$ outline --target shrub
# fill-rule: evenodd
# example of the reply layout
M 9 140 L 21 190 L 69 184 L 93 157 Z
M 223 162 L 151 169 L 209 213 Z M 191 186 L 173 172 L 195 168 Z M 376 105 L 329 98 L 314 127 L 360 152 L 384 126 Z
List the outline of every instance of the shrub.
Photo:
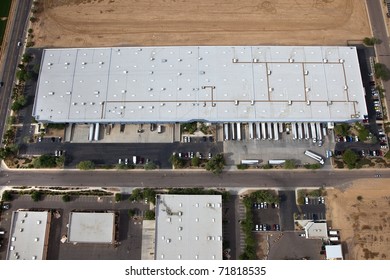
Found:
M 242 170 L 248 169 L 249 166 L 246 164 L 238 164 L 237 167 L 237 169 Z
M 4 201 L 10 201 L 12 200 L 12 196 L 11 192 L 6 190 L 6 191 L 3 192 L 1 200 Z
M 42 196 L 42 192 L 40 191 L 34 190 L 33 192 L 32 190 L 31 197 L 34 202 L 40 201 L 38 200 L 41 200 Z
M 120 193 L 116 193 L 115 196 L 115 200 L 116 202 L 120 202 L 122 199 L 122 194 Z
M 71 200 L 71 196 L 68 194 L 64 194 L 62 197 L 62 201 L 65 202 L 69 202 Z
M 155 212 L 152 210 L 147 210 L 145 213 L 144 219 L 147 220 L 155 220 Z
M 95 164 L 91 161 L 81 161 L 81 163 L 80 161 L 78 165 L 77 163 L 77 168 L 79 168 L 81 170 L 90 170 L 95 169 Z

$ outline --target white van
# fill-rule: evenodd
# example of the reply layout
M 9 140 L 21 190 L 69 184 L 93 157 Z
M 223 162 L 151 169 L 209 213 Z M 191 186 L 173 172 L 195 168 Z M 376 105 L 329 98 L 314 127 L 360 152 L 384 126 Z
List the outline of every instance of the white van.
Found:
M 5 233 L 5 231 L 0 231 L 0 235 L 4 235 Z
M 158 125 L 157 131 L 158 133 L 162 133 L 162 125 Z

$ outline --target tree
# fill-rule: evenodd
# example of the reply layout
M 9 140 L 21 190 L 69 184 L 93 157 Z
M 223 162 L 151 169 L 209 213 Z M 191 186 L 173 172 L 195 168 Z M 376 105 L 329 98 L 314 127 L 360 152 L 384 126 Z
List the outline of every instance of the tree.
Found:
M 291 159 L 289 159 L 285 161 L 284 166 L 285 169 L 295 169 L 296 167 L 295 161 Z
M 65 202 L 69 202 L 71 200 L 71 196 L 68 194 L 64 194 L 62 197 L 62 201 Z
M 237 164 L 237 169 L 242 170 L 248 169 L 249 166 L 246 164 Z
M 198 167 L 200 165 L 200 161 L 199 157 L 195 157 L 191 159 L 191 165 L 194 166 Z
M 22 109 L 27 103 L 27 98 L 23 95 L 21 95 L 17 97 L 13 103 L 11 107 L 12 110 L 16 112 Z
M 130 218 L 134 217 L 136 213 L 135 209 L 129 209 L 128 212 L 128 214 Z
M 12 196 L 11 192 L 6 190 L 6 191 L 3 192 L 1 200 L 4 201 L 10 201 L 12 200 Z
M 153 170 L 157 168 L 157 165 L 153 162 L 149 162 L 145 164 L 144 167 L 145 170 Z
M 380 44 L 381 42 L 381 40 L 374 37 L 366 37 L 363 39 L 363 43 L 368 46 L 372 46 L 376 44 Z
M 355 127 L 358 133 L 358 136 L 361 141 L 366 141 L 368 138 L 370 133 L 368 129 L 363 125 L 361 123 L 357 122 L 356 124 L 355 122 Z
M 138 189 L 133 189 L 132 193 L 129 199 L 132 201 L 138 201 L 143 199 L 143 194 L 141 190 L 141 189 L 136 188 Z
M 351 169 L 355 168 L 358 160 L 358 155 L 350 149 L 346 149 L 343 155 L 343 160 L 347 165 L 349 169 Z
M 349 132 L 350 127 L 349 124 L 345 123 L 340 123 L 335 126 L 334 130 L 336 134 L 336 135 L 347 136 Z
M 147 220 L 155 220 L 155 212 L 152 210 L 149 210 L 145 211 L 145 214 L 144 219 Z
M 29 54 L 25 53 L 25 55 L 24 53 L 21 60 L 23 63 L 27 63 L 31 62 L 31 61 L 33 57 Z
M 145 188 L 143 191 L 143 198 L 148 200 L 148 202 L 152 202 L 154 205 L 155 201 L 156 191 L 153 189 L 149 188 Z
M 122 199 L 122 194 L 120 193 L 116 193 L 115 196 L 115 200 L 116 202 L 120 202 Z
M 181 158 L 177 155 L 179 154 L 175 154 L 173 155 L 169 158 L 169 162 L 175 167 L 173 168 L 177 168 L 179 169 L 184 167 L 184 159 Z
M 64 167 L 65 161 L 65 156 L 58 156 L 60 157 L 56 157 L 56 166 L 59 167 Z
M 56 166 L 56 158 L 53 156 L 48 154 L 44 154 L 34 160 L 33 164 L 34 166 L 34 168 L 52 168 Z
M 31 196 L 32 200 L 36 202 L 40 200 L 41 200 L 42 196 L 42 193 L 40 191 L 34 190 L 31 194 Z
M 81 170 L 90 170 L 95 169 L 95 164 L 91 161 L 82 161 L 78 163 L 76 167 L 80 169 Z
M 375 63 L 374 66 L 375 73 L 375 77 L 378 79 L 383 79 L 381 80 L 388 81 L 390 78 L 390 72 L 386 65 L 379 63 Z
M 206 170 L 210 171 L 215 174 L 217 174 L 217 175 L 221 173 L 224 167 L 225 163 L 225 162 L 224 158 L 222 154 L 217 154 L 207 162 L 206 166 Z

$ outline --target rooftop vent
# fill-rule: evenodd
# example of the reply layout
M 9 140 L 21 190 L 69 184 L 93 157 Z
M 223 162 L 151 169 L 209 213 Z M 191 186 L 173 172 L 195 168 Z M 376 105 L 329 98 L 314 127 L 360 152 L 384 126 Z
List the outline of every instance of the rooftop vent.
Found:
M 306 69 L 304 72 L 304 75 L 308 75 L 309 73 L 308 69 L 307 71 Z
M 84 65 L 88 64 L 85 62 L 80 63 L 83 65 Z
M 271 75 L 272 71 L 270 70 L 268 70 L 267 73 L 267 75 Z
M 253 60 L 254 63 L 258 63 L 259 61 L 260 60 L 256 58 L 254 59 Z
M 307 100 L 306 104 L 309 105 L 311 104 L 311 101 L 309 100 Z
M 240 103 L 239 102 L 238 100 L 235 100 L 235 104 L 236 106 Z M 208 207 L 209 207 L 209 206 L 208 205 Z
M 162 59 L 161 62 L 165 63 L 166 61 L 167 63 L 167 59 Z

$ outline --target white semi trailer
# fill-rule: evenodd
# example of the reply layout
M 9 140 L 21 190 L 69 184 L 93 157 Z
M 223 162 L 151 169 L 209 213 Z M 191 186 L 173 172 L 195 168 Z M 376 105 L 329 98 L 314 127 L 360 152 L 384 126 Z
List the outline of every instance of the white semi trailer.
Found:
M 307 122 L 304 122 L 303 124 L 304 126 L 304 130 L 305 138 L 307 141 L 310 137 L 309 126 Z
M 236 123 L 237 127 L 237 140 L 241 140 L 241 123 Z
M 260 124 L 258 121 L 256 124 L 256 135 L 257 139 L 261 139 L 261 135 Z
M 254 138 L 253 123 L 251 122 L 248 123 L 249 127 L 249 139 L 253 139 Z
M 313 138 L 313 143 L 316 143 L 317 140 L 316 131 L 315 123 L 310 123 L 311 130 L 312 140 Z
M 297 123 L 298 129 L 298 134 L 299 140 L 302 140 L 303 138 L 303 136 L 302 123 L 298 122 L 300 123 Z
M 308 150 L 307 150 L 303 153 L 307 156 L 317 161 L 322 165 L 324 164 L 324 159 L 320 156 Z
M 261 129 L 262 133 L 262 139 L 265 140 L 266 138 L 266 124 L 265 123 L 261 123 L 261 125 L 262 131 Z
M 227 140 L 229 140 L 229 125 L 228 123 L 224 123 L 224 138 L 225 142 Z
M 293 134 L 293 140 L 296 140 L 298 137 L 297 132 L 297 128 L 296 123 L 291 123 L 292 130 Z
M 272 128 L 272 123 L 268 122 L 270 123 L 267 123 L 268 138 L 270 141 L 273 137 Z
M 274 140 L 279 140 L 279 136 L 278 123 L 274 123 Z

